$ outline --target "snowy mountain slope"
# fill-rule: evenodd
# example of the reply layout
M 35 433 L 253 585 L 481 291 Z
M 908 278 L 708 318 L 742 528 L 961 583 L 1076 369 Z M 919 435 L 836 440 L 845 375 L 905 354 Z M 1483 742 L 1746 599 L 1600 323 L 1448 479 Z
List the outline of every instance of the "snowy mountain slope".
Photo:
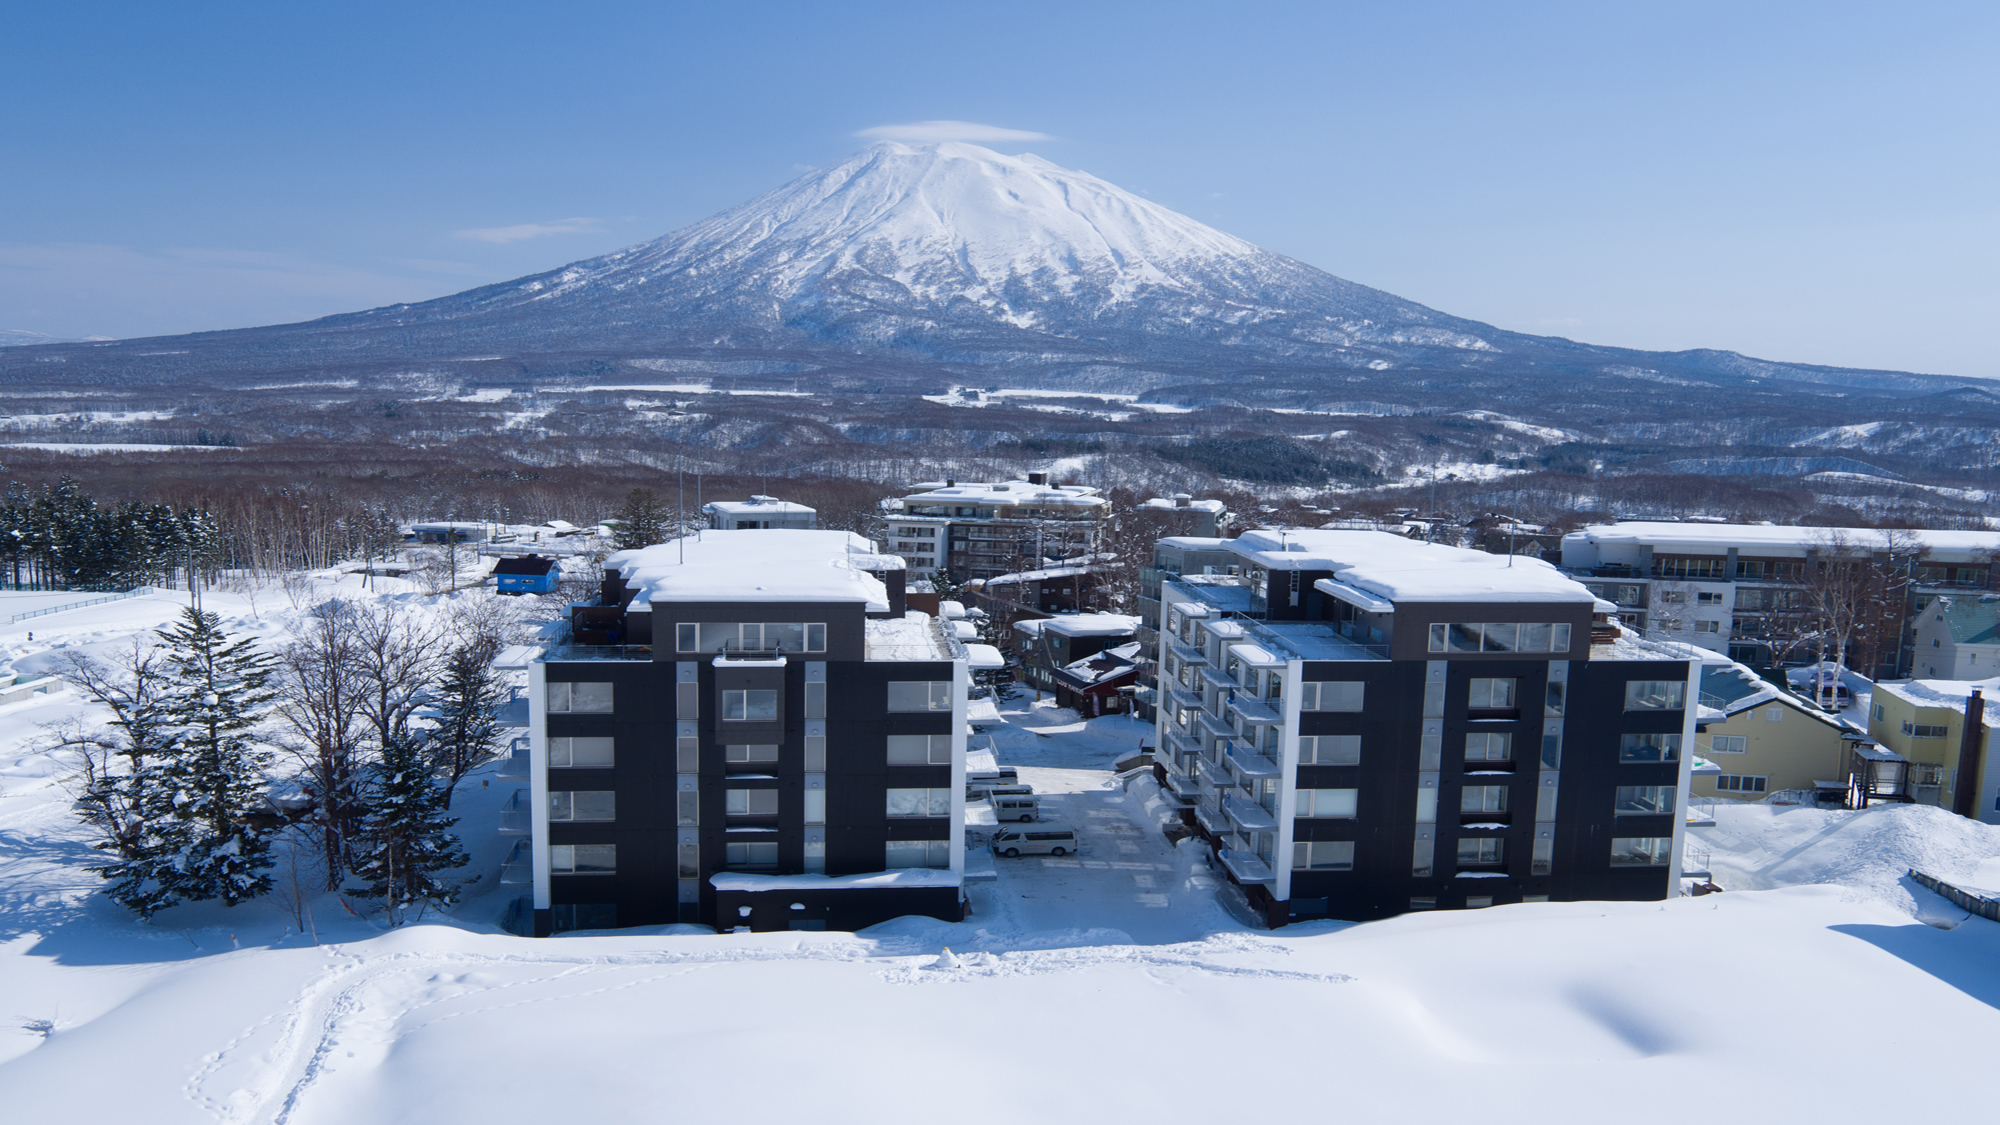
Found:
M 1014 385 L 1118 384 L 1117 389 L 1213 381 L 1306 389 L 1403 368 L 1507 377 L 1642 379 L 1672 386 L 1757 383 L 1946 390 L 1960 380 L 1771 363 L 1726 352 L 1647 353 L 1514 333 L 1453 316 L 1341 278 L 1206 226 L 1100 179 L 1030 155 L 1010 156 L 969 144 L 878 145 L 662 238 L 550 271 L 437 299 L 289 325 L 178 337 L 170 360 L 157 341 L 62 348 L 66 375 L 109 382 L 217 380 L 235 372 L 287 369 L 408 377 L 409 364 L 499 357 L 588 356 L 593 363 L 768 364 L 868 373 L 886 388 L 929 390 L 941 372 L 1005 366 Z

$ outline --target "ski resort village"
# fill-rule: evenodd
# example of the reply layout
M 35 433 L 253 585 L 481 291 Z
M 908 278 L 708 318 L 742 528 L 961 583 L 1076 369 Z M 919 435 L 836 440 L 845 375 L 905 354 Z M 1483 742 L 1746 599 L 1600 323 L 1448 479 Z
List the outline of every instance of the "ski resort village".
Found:
M 874 535 L 819 528 L 813 507 L 763 494 L 684 507 L 641 492 L 601 524 L 446 521 L 392 527 L 336 566 L 272 574 L 186 565 L 213 530 L 167 512 L 144 549 L 103 536 L 106 571 L 148 579 L 119 593 L 63 588 L 78 560 L 24 548 L 0 597 L 0 992 L 7 1000 L 0 1073 L 10 1120 L 289 1121 L 827 1117 L 879 1121 L 884 1088 L 968 1120 L 1143 1120 L 1266 1102 L 1275 1111 L 1399 1121 L 1454 1111 L 1803 1118 L 1978 1107 L 1979 1086 L 1837 1081 L 1847 1053 L 1921 1050 L 1941 1072 L 1984 1073 L 2000 1021 L 2000 762 L 1994 761 L 1995 533 L 1640 522 L 1494 536 L 1417 518 L 1282 526 L 1183 494 L 1117 509 L 1095 490 L 1038 470 L 1022 480 L 920 483 L 878 503 Z M 1136 525 L 1152 536 L 1142 560 L 1115 556 Z M 1205 1058 L 1209 1081 L 1147 1058 Z

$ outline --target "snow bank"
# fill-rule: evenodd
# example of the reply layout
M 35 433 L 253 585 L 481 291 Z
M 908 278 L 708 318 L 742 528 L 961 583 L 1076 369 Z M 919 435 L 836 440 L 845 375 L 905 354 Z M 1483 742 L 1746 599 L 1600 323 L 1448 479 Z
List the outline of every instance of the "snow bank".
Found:
M 1856 811 L 1718 802 L 1715 827 L 1689 830 L 1692 836 L 1711 849 L 1711 868 L 1718 883 L 1730 890 L 1754 890 L 1805 885 L 1835 885 L 1846 900 L 1877 904 L 1909 915 L 1930 907 L 1917 896 L 1929 895 L 1905 879 L 1912 867 L 1950 881 L 1979 881 L 1983 865 L 2000 860 L 2000 826 L 1979 823 L 1935 807 L 1887 803 Z

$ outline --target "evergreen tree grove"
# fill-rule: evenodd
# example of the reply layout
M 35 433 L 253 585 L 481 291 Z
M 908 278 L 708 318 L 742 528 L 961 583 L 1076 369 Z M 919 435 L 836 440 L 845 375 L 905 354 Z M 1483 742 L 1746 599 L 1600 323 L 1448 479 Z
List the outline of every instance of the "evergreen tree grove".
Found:
M 433 780 L 421 738 L 407 731 L 399 731 L 381 747 L 379 757 L 369 765 L 369 810 L 363 820 L 353 873 L 365 882 L 357 896 L 382 899 L 392 926 L 419 918 L 426 909 L 448 907 L 458 901 L 462 888 L 478 878 L 459 879 L 449 874 L 470 861 L 451 828 L 457 821 L 446 812 L 448 790 Z

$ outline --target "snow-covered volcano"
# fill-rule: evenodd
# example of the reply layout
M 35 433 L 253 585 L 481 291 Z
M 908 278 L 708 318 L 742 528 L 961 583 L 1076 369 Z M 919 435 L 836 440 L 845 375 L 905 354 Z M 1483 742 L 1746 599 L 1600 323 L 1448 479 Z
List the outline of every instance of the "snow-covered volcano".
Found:
M 1492 330 L 1344 280 L 1223 233 L 1101 180 L 1030 155 L 1009 156 L 966 143 L 914 145 L 880 144 L 665 237 L 551 272 L 419 305 L 377 310 L 361 317 L 405 323 L 490 317 L 507 309 L 540 321 L 586 322 L 619 335 L 649 327 L 687 344 L 839 342 L 945 352 L 1040 351 L 1057 342 L 1130 350 L 1132 332 L 1164 337 L 1158 343 L 1259 344 L 1262 350 L 1322 353 L 1416 345 L 1487 351 Z

